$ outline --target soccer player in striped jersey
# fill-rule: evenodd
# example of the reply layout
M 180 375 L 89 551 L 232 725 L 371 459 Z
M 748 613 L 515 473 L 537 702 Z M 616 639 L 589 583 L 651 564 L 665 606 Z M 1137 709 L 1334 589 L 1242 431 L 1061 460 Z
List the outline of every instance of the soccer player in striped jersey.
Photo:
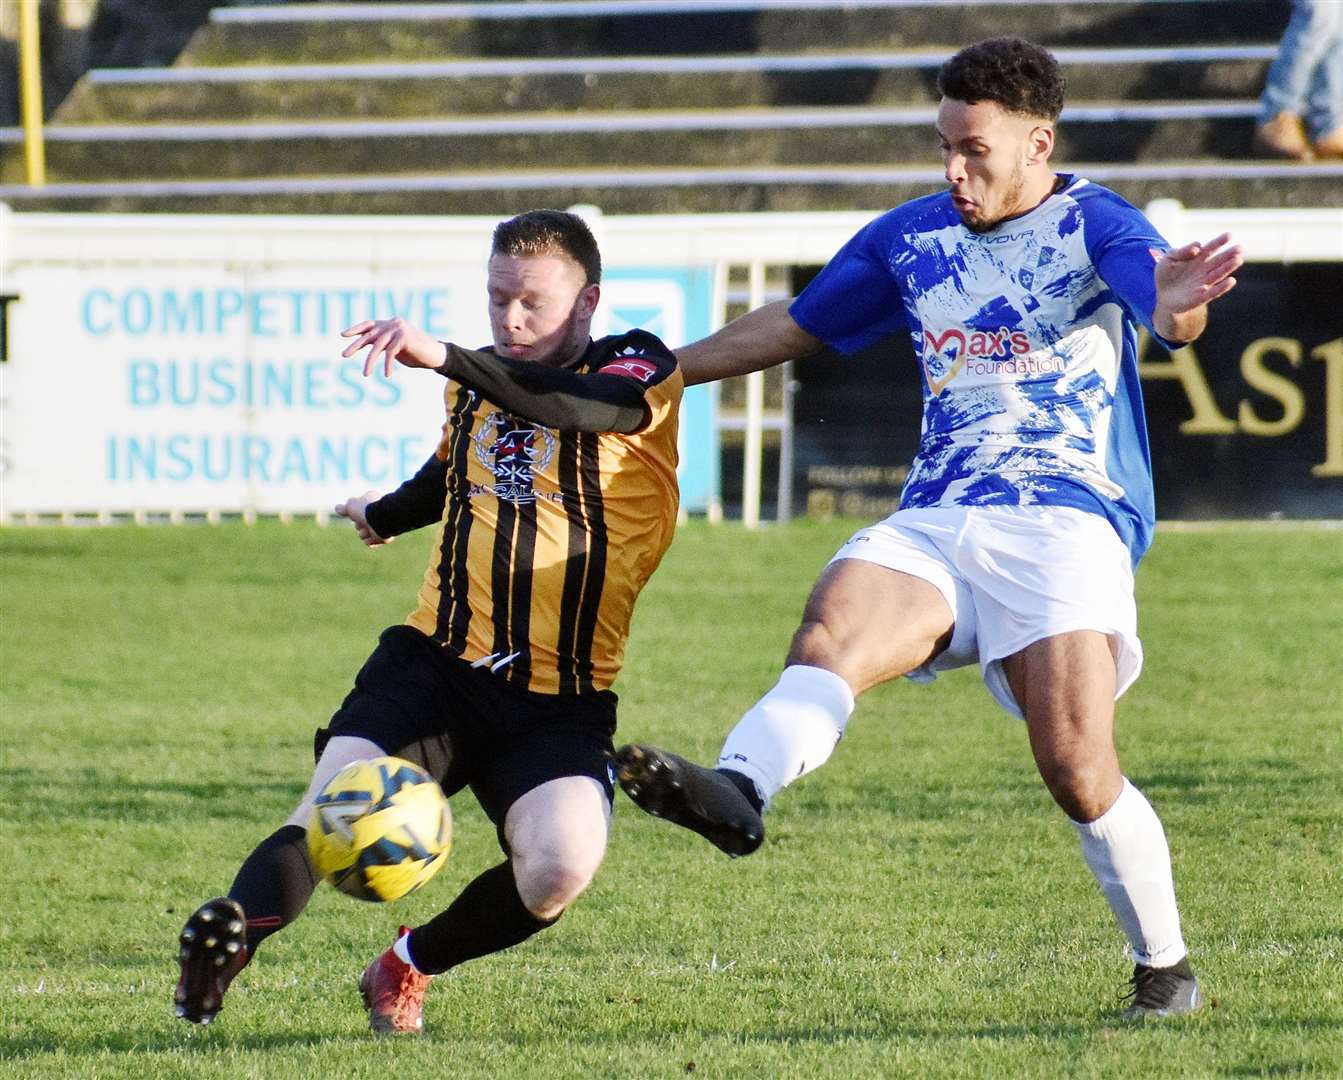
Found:
M 739 721 L 712 771 L 648 745 L 624 747 L 616 755 L 621 784 L 640 806 L 699 832 L 731 855 L 748 854 L 763 841 L 762 811 L 780 789 L 826 761 L 844 730 L 858 693 L 895 677 L 929 681 L 941 670 L 977 662 L 993 698 L 1025 722 L 1036 765 L 1052 796 L 1076 827 L 1084 856 L 1125 934 L 1135 959 L 1130 1017 L 1190 1012 L 1200 1001 L 1181 931 L 1165 831 L 1148 801 L 1122 774 L 1113 739 L 1114 700 L 1136 679 L 1141 665 L 1131 573 L 1152 539 L 1154 507 L 1135 348 L 1140 327 L 1172 349 L 1201 335 L 1209 304 L 1233 288 L 1241 256 L 1225 237 L 1172 250 L 1137 209 L 1108 190 L 1049 165 L 1065 87 L 1050 53 L 1021 39 L 995 39 L 967 47 L 941 67 L 937 124 L 949 190 L 902 204 L 859 231 L 794 303 L 765 306 L 677 353 L 689 383 L 741 374 L 815 352 L 823 343 L 850 354 L 893 334 L 910 334 L 920 363 L 925 408 L 921 443 L 896 514 L 852 537 L 822 574 L 806 606 L 779 682 Z
M 479 351 L 441 342 L 397 318 L 349 327 L 347 358 L 365 349 L 365 374 L 378 362 L 433 369 L 443 376 L 446 418 L 438 450 L 411 479 L 386 497 L 368 491 L 336 507 L 370 548 L 406 531 L 436 524 L 437 532 L 415 609 L 404 624 L 387 629 L 330 724 L 317 732 L 315 769 L 307 792 L 285 824 L 252 851 L 226 896 L 207 902 L 190 917 L 180 938 L 181 977 L 174 995 L 178 1016 L 202 1024 L 214 1019 L 229 984 L 264 939 L 299 916 L 317 883 L 303 833 L 314 796 L 348 762 L 390 753 L 424 766 L 450 795 L 469 785 L 496 826 L 505 859 L 473 880 L 442 914 L 397 938 L 364 972 L 360 985 L 374 1031 L 415 1032 L 422 1028 L 422 1000 L 430 978 L 473 958 L 511 947 L 552 924 L 590 882 L 604 855 L 614 785 L 611 764 L 617 700 L 611 689 L 621 666 L 635 600 L 671 541 L 677 514 L 677 420 L 683 380 L 673 354 L 654 335 L 637 330 L 592 341 L 589 327 L 600 298 L 601 257 L 588 227 L 575 215 L 542 209 L 511 218 L 495 229 L 488 271 L 488 301 L 493 344 Z

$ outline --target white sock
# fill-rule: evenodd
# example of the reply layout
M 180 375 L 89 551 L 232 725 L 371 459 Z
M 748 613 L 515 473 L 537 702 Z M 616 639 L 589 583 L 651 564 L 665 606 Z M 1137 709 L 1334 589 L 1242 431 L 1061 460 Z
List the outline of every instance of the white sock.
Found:
M 1153 967 L 1167 967 L 1179 962 L 1187 953 L 1181 932 L 1167 841 L 1160 821 L 1147 799 L 1125 778 L 1119 797 L 1106 813 L 1090 823 L 1073 822 L 1079 834 L 1084 858 L 1100 886 L 1130 944 L 1136 963 Z
M 422 973 L 415 964 L 409 950 L 409 942 L 410 934 L 408 932 L 398 937 L 393 946 L 393 951 L 396 956 L 418 973 Z
M 829 670 L 817 667 L 798 665 L 787 667 L 776 684 L 746 713 L 725 740 L 717 765 L 742 773 L 753 781 L 766 805 L 781 788 L 827 761 L 839 739 L 854 708 L 854 694 L 844 679 Z

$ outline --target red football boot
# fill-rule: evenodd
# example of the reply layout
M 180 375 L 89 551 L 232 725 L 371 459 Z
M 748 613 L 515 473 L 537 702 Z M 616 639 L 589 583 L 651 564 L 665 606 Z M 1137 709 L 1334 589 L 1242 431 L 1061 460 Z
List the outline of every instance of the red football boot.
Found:
M 368 966 L 361 977 L 359 985 L 365 1007 L 369 1013 L 371 1030 L 376 1033 L 391 1034 L 417 1034 L 423 1031 L 422 1002 L 432 976 L 422 974 L 404 962 L 389 948 Z M 399 929 L 398 938 L 408 933 L 409 929 L 403 926 Z

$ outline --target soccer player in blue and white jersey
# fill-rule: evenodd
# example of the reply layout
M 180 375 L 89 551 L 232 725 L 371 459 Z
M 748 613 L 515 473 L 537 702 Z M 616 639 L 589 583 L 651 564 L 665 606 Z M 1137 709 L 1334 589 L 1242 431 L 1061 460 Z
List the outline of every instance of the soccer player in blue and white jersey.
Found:
M 1192 1012 L 1201 1002 L 1181 932 L 1166 837 L 1151 804 L 1122 774 L 1113 739 L 1114 701 L 1136 680 L 1141 664 L 1132 573 L 1151 541 L 1155 509 L 1136 355 L 1140 327 L 1171 348 L 1196 339 L 1206 326 L 1208 304 L 1233 289 L 1242 254 L 1224 236 L 1172 250 L 1138 210 L 1101 186 L 1051 168 L 1055 122 L 1063 107 L 1063 79 L 1050 53 L 1020 39 L 995 39 L 967 47 L 941 67 L 937 122 L 949 190 L 892 209 L 855 235 L 796 301 L 763 307 L 677 354 L 690 384 L 741 374 L 832 347 L 849 354 L 897 331 L 912 336 L 925 397 L 921 443 L 896 513 L 850 538 L 822 573 L 808 601 L 779 682 L 738 722 L 712 771 L 650 746 L 624 746 L 616 756 L 621 785 L 642 808 L 693 829 L 733 856 L 750 853 L 763 841 L 762 811 L 781 788 L 825 762 L 842 734 L 858 693 L 898 676 L 929 682 L 942 670 L 978 662 L 988 691 L 1008 712 L 1023 718 L 1043 782 L 1078 831 L 1083 854 L 1128 940 L 1136 961 L 1130 1017 Z

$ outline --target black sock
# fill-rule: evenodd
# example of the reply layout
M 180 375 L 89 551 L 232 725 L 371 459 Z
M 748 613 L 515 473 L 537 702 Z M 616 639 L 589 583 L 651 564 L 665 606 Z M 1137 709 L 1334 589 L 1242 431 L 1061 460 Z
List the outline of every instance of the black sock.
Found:
M 466 961 L 517 945 L 555 921 L 539 919 L 526 908 L 518 892 L 511 862 L 506 861 L 484 872 L 470 883 L 448 908 L 426 924 L 411 931 L 409 949 L 416 968 L 425 974 L 438 974 Z
M 259 942 L 295 920 L 305 908 L 319 880 L 308 853 L 305 829 L 296 825 L 285 825 L 261 842 L 241 866 L 227 895 L 241 905 L 246 917 L 246 940 L 249 953 L 254 953 Z
M 754 782 L 744 774 L 729 768 L 719 768 L 715 770 L 729 779 L 741 792 L 758 814 L 763 814 L 764 802 Z

